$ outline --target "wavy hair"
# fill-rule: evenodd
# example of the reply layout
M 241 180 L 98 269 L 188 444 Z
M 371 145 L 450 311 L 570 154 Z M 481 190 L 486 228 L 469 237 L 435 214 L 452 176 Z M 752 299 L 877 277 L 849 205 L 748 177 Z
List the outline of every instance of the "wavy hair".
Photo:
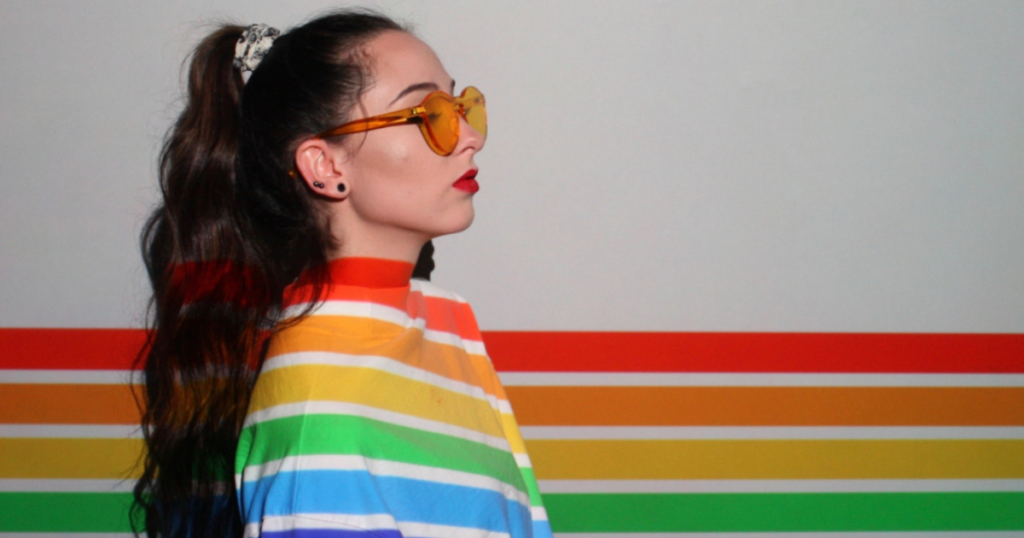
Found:
M 374 12 L 358 10 L 326 14 L 279 36 L 246 84 L 233 66 L 235 47 L 245 28 L 223 25 L 200 42 L 189 58 L 186 105 L 165 139 L 158 163 L 162 201 L 149 218 L 141 235 L 142 254 L 152 287 L 148 342 L 138 359 L 144 363 L 145 389 L 140 402 L 146 452 L 142 475 L 134 487 L 133 528 L 155 538 L 241 536 L 244 527 L 235 497 L 234 460 L 238 439 L 268 336 L 276 323 L 284 288 L 305 271 L 321 289 L 328 277 L 323 269 L 335 242 L 308 186 L 290 176 L 295 148 L 302 140 L 347 120 L 372 77 L 362 47 L 381 32 L 405 29 L 390 19 Z M 415 273 L 423 277 L 433 266 L 428 242 Z

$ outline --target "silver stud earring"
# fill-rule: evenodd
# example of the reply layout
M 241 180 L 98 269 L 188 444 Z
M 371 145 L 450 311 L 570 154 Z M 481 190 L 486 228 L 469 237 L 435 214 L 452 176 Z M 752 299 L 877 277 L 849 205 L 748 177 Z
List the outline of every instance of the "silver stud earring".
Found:
M 317 189 L 322 189 L 325 187 L 324 183 L 318 181 L 314 181 L 313 183 L 314 187 L 319 188 Z

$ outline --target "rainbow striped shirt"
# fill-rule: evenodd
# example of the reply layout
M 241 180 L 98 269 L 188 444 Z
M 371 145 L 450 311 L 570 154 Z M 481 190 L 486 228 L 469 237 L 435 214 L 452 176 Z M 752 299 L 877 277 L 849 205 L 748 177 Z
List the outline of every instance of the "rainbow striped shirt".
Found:
M 238 446 L 235 477 L 247 536 L 344 537 L 551 537 L 551 532 L 528 457 L 508 401 L 488 357 L 470 307 L 462 298 L 426 281 L 410 280 L 411 264 L 364 258 L 347 258 L 330 263 L 332 283 L 311 315 L 275 334 L 259 376 Z M 300 285 L 289 291 L 285 314 L 301 310 L 309 290 Z

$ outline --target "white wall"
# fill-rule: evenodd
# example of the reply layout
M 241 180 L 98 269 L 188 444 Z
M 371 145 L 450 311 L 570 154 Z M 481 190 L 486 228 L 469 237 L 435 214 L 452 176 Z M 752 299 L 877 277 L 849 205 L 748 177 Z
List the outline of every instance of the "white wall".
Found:
M 482 155 L 477 221 L 467 233 L 439 240 L 437 281 L 472 300 L 484 329 L 992 332 L 1024 332 L 1024 3 L 1018 1 L 694 2 L 386 2 L 375 5 L 415 26 L 419 35 L 434 46 L 458 82 L 479 85 L 488 96 L 491 136 Z M 288 27 L 333 2 L 58 2 L 0 0 L 0 326 L 115 327 L 140 325 L 146 289 L 136 245 L 141 222 L 155 198 L 155 161 L 161 137 L 178 109 L 180 61 L 216 17 Z

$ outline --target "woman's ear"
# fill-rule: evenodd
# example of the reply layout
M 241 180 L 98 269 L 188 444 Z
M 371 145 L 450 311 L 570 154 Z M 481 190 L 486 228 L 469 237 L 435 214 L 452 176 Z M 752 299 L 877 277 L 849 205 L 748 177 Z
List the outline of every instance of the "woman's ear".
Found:
M 328 144 L 324 139 L 314 138 L 302 142 L 295 151 L 295 165 L 299 176 L 313 192 L 321 196 L 341 201 L 347 197 L 348 191 L 344 177 L 344 165 L 348 155 L 340 146 Z

